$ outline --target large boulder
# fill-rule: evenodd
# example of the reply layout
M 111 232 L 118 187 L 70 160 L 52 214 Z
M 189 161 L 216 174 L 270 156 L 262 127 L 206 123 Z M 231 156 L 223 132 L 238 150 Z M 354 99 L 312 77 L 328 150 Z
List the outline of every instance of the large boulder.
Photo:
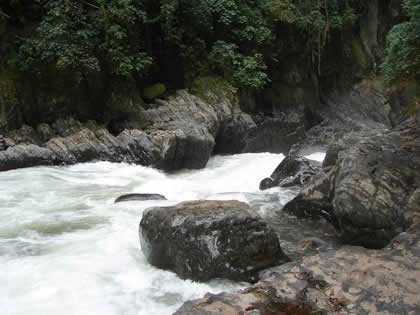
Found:
M 396 235 L 406 230 L 409 225 L 407 217 L 417 203 L 416 190 L 420 185 L 420 117 L 414 117 L 392 131 L 388 130 L 368 135 L 362 134 L 354 145 L 337 153 L 335 158 L 331 159 L 335 164 L 331 173 L 325 172 L 317 180 L 310 184 L 293 200 L 286 205 L 284 209 L 303 216 L 316 217 L 323 215 L 338 226 L 343 239 L 347 243 L 361 245 L 372 248 L 382 248 Z
M 195 92 L 202 97 L 198 97 L 182 89 L 163 100 L 156 100 L 155 104 L 150 105 L 150 108 L 141 112 L 141 116 L 151 124 L 145 132 L 154 137 L 161 147 L 159 158 L 154 164 L 159 168 L 166 170 L 171 170 L 183 168 L 198 169 L 204 167 L 214 150 L 220 153 L 239 153 L 245 150 L 250 133 L 255 129 L 255 125 L 250 116 L 240 111 L 239 105 L 226 96 L 217 96 L 206 87 Z
M 320 167 L 320 162 L 312 161 L 300 156 L 296 156 L 288 155 L 278 166 L 271 175 L 270 178 L 263 179 L 260 185 L 260 189 L 263 190 L 273 187 L 278 186 L 284 187 L 297 186 L 301 186 L 305 184 L 309 179 L 319 171 Z
M 331 251 L 304 258 L 303 261 L 292 262 L 262 272 L 260 282 L 239 292 L 215 294 L 208 293 L 204 298 L 186 302 L 175 314 L 185 315 L 226 314 L 236 315 L 248 314 L 420 314 L 420 301 L 418 297 L 418 280 L 420 276 L 420 225 L 412 227 L 409 231 L 396 237 L 387 248 L 380 250 L 368 250 L 360 247 L 348 246 L 343 247 L 337 251 Z
M 252 140 L 255 135 L 256 131 L 256 124 L 248 114 L 241 112 L 235 112 L 231 117 L 222 122 L 221 126 L 217 135 L 216 140 L 215 152 L 221 154 L 234 154 L 248 151 L 248 143 Z
M 139 232 L 142 250 L 149 263 L 159 268 L 171 270 L 177 273 L 181 278 L 201 281 L 205 281 L 215 278 L 225 278 L 240 281 L 256 282 L 258 278 L 258 272 L 264 269 L 281 263 L 287 260 L 281 249 L 275 232 L 258 216 L 252 213 L 248 205 L 238 201 L 191 201 L 168 207 L 160 207 L 150 208 L 145 211 L 139 227 Z

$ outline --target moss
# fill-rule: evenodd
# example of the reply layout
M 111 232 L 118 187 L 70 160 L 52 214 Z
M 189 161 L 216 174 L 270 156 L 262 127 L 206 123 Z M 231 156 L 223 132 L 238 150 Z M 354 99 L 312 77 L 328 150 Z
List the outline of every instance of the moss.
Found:
M 115 110 L 123 112 L 133 112 L 138 110 L 140 106 L 144 104 L 144 102 L 142 98 L 138 95 L 129 94 L 125 94 L 122 92 L 113 92 L 111 95 L 110 108 L 111 110 Z
M 225 80 L 223 78 L 216 76 L 199 76 L 190 84 L 189 89 L 190 92 L 204 101 L 210 103 L 218 102 L 222 98 L 226 98 L 233 104 L 239 104 L 238 90 L 235 88 Z
M 159 97 L 163 96 L 166 91 L 166 86 L 162 83 L 157 83 L 150 86 L 144 88 L 143 93 L 145 99 L 149 100 L 153 100 Z

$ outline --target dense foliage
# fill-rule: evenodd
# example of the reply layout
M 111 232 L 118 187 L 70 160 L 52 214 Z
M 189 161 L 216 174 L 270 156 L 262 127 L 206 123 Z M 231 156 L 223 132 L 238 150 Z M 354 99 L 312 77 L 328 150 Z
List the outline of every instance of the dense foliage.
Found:
M 355 8 L 359 1 L 325 0 L 315 0 L 311 1 L 303 0 L 279 0 L 274 2 L 273 11 L 274 17 L 278 20 L 292 25 L 296 27 L 306 34 L 308 38 L 307 43 L 307 47 L 317 59 L 318 74 L 321 70 L 322 51 L 329 40 L 331 31 L 340 31 L 350 27 L 355 23 L 358 17 Z
M 323 49 L 328 41 L 331 30 L 341 30 L 350 25 L 357 19 L 356 13 L 350 1 L 328 0 L 162 0 L 54 0 L 46 1 L 38 0 L 31 3 L 38 6 L 35 14 L 39 15 L 40 22 L 36 28 L 36 34 L 21 36 L 17 63 L 22 71 L 42 72 L 45 66 L 53 66 L 59 71 L 77 71 L 84 75 L 101 71 L 114 76 L 144 79 L 159 76 L 159 72 L 171 62 L 181 64 L 187 79 L 201 73 L 210 72 L 222 75 L 238 87 L 261 88 L 268 82 L 267 62 L 275 62 L 276 25 L 284 23 L 298 29 L 306 39 L 309 53 L 318 60 L 318 72 Z M 20 15 L 18 8 L 24 6 L 23 1 L 13 1 L 11 7 Z
M 382 67 L 386 83 L 390 85 L 401 83 L 405 81 L 415 80 L 420 81 L 420 0 L 403 0 L 403 6 L 407 14 L 408 20 L 393 27 L 387 37 L 387 45 L 385 58 Z

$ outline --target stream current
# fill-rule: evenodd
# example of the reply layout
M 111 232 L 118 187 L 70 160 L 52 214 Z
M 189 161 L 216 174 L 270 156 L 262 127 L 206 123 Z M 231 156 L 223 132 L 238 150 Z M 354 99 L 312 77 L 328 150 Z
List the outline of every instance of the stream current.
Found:
M 301 221 L 274 213 L 296 195 L 296 191 L 281 188 L 259 191 L 259 183 L 264 177 L 268 177 L 284 157 L 279 154 L 259 153 L 212 157 L 204 170 L 185 170 L 169 173 L 142 166 L 102 162 L 81 164 L 65 167 L 39 167 L 16 170 L 0 173 L 0 302 L 1 314 L 47 315 L 51 314 L 152 315 L 172 314 L 186 300 L 200 297 L 209 292 L 215 293 L 243 288 L 248 284 L 222 280 L 200 283 L 179 279 L 174 273 L 157 269 L 149 265 L 141 252 L 138 237 L 138 225 L 144 210 L 149 207 L 172 205 L 182 201 L 199 199 L 228 200 L 234 199 L 246 202 L 263 217 L 268 218 L 277 232 L 281 235 L 282 247 L 286 250 L 304 238 L 324 233 L 318 230 L 320 224 Z M 167 201 L 126 202 L 114 204 L 114 200 L 119 196 L 128 193 L 157 193 L 168 197 Z M 311 158 L 322 161 L 324 154 L 315 154 Z

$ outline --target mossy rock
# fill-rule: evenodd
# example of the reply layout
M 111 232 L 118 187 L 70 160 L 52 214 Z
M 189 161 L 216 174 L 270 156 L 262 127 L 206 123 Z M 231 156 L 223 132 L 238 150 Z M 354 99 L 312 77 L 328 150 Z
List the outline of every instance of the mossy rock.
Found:
M 238 90 L 230 84 L 224 79 L 220 77 L 216 76 L 201 76 L 193 80 L 189 87 L 190 92 L 204 101 L 210 103 L 218 102 L 222 98 L 226 98 L 230 101 L 233 106 L 239 103 Z
M 351 50 L 352 59 L 359 65 L 361 69 L 365 70 L 371 67 L 371 59 L 369 56 L 366 52 L 362 45 L 360 38 L 357 37 L 353 37 L 350 42 L 351 46 L 350 48 Z
M 145 99 L 149 100 L 153 100 L 159 97 L 163 96 L 166 91 L 166 86 L 162 83 L 157 83 L 150 86 L 145 87 L 143 91 L 143 95 Z
M 138 110 L 139 110 L 139 106 L 143 105 L 144 103 L 143 99 L 140 96 L 136 95 L 130 95 L 119 93 L 112 93 L 111 97 L 110 108 L 112 110 L 114 110 L 124 112 L 134 112 Z
M 114 85 L 109 104 L 109 108 L 113 111 L 116 111 L 128 113 L 139 111 L 140 107 L 144 105 L 144 101 L 139 94 L 135 86 L 132 82 L 114 82 Z

